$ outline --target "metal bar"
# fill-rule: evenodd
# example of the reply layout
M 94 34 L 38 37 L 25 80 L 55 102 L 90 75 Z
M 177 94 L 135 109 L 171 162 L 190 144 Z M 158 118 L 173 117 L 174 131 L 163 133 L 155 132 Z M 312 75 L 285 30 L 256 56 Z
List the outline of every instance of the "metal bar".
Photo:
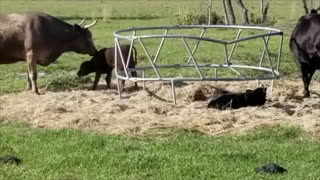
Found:
M 123 99 L 122 98 L 120 87 L 118 75 L 117 61 L 118 59 L 117 53 L 118 55 L 117 51 L 118 51 L 117 45 L 117 41 L 116 37 L 114 41 L 115 45 L 115 53 L 114 51 L 115 55 L 115 63 L 114 61 L 115 65 L 115 71 L 116 75 L 117 87 L 119 98 L 119 99 Z
M 243 78 L 246 79 L 246 76 L 245 76 L 238 71 L 233 67 L 229 66 L 229 70 L 230 69 L 237 74 Z
M 151 65 L 153 68 L 159 79 L 161 79 L 161 76 L 158 71 L 155 65 L 151 59 L 150 55 L 145 46 L 142 40 L 143 39 L 138 38 L 139 41 L 141 45 L 149 60 L 151 64 Z
M 265 54 L 265 50 L 266 51 L 264 47 L 260 60 L 259 65 L 260 66 L 262 66 L 262 62 L 264 58 Z M 270 39 L 270 36 L 268 36 L 267 39 L 267 47 Z M 270 34 L 270 31 L 269 32 Z
M 229 66 L 225 64 L 198 64 L 198 67 L 206 67 L 223 68 L 227 68 L 231 66 L 231 67 L 240 68 L 246 68 L 250 69 L 261 70 L 269 72 L 273 71 L 272 70 L 268 68 L 264 67 L 255 66 L 243 65 L 238 65 L 230 64 Z M 191 64 L 178 64 L 174 65 L 157 65 L 157 68 L 173 68 L 190 67 L 195 67 L 195 65 Z M 146 69 L 151 69 L 154 67 L 150 66 L 146 66 L 142 67 L 132 68 L 131 71 L 134 71 Z
M 277 64 L 276 70 L 279 71 L 280 65 L 281 56 L 282 52 L 283 42 L 283 35 L 281 35 L 280 41 L 280 45 L 278 53 Z
M 252 80 L 256 81 L 257 79 L 262 80 L 266 80 L 279 79 L 279 77 L 275 76 L 276 77 L 270 76 L 265 76 L 263 77 L 249 77 L 241 78 L 237 77 L 233 78 L 164 78 L 160 79 L 156 78 L 144 78 L 146 79 L 138 78 L 134 78 L 138 81 L 172 81 L 170 80 L 179 81 L 237 81 Z M 119 79 L 122 79 L 120 76 Z M 123 80 L 125 80 L 124 78 Z
M 145 68 L 142 72 L 142 79 L 145 79 Z M 145 81 L 143 81 L 143 89 L 145 92 Z
M 175 85 L 175 81 L 173 80 L 171 80 L 172 92 L 173 98 L 173 102 L 175 106 L 176 104 L 176 98 Z
M 182 29 L 201 28 L 217 28 L 236 29 L 242 29 L 261 30 L 272 31 L 275 33 L 281 33 L 283 32 L 279 29 L 267 27 L 257 26 L 249 26 L 231 25 L 177 25 L 173 26 L 156 26 L 140 27 L 136 27 L 124 29 L 116 31 L 113 33 L 115 36 L 120 34 L 118 33 L 129 32 L 135 30 L 149 30 L 166 29 Z
M 280 74 L 279 71 L 283 42 L 283 32 L 278 29 L 262 27 L 248 26 L 216 25 L 212 25 L 208 26 L 204 25 L 188 25 L 184 26 L 174 26 L 152 27 L 131 28 L 114 32 L 115 42 L 115 53 L 116 59 L 121 58 L 121 62 L 124 63 L 123 55 L 121 51 L 120 44 L 120 39 L 126 39 L 130 41 L 130 51 L 131 53 L 135 39 L 139 41 L 150 63 L 150 65 L 142 67 L 130 68 L 127 60 L 124 70 L 118 70 L 117 63 L 115 64 L 118 89 L 119 94 L 121 99 L 120 80 L 124 80 L 143 81 L 144 91 L 146 81 L 170 81 L 172 85 L 173 102 L 176 104 L 175 83 L 177 81 L 233 81 L 264 80 L 273 80 L 271 85 L 273 89 L 274 79 L 278 79 Z M 239 42 L 253 39 L 262 38 L 264 45 L 259 64 L 259 66 L 239 65 L 235 65 L 231 64 L 231 60 Z M 168 64 L 160 65 L 154 64 L 157 62 L 164 45 L 167 38 L 175 38 L 173 39 L 181 38 L 189 54 L 187 61 L 187 64 Z M 203 41 L 220 44 L 224 45 L 224 54 L 225 64 L 198 64 L 194 55 L 197 51 L 199 44 Z M 160 68 L 182 68 L 185 67 L 196 68 L 200 76 L 190 77 L 192 78 L 182 77 L 171 77 L 167 78 L 162 76 L 159 72 Z M 230 41 L 226 41 L 219 39 L 203 37 L 207 30 L 214 28 L 225 28 L 238 29 L 235 39 Z M 269 49 L 270 36 L 281 35 L 280 46 L 278 52 L 277 62 L 273 62 L 277 59 L 272 60 L 272 55 Z M 144 44 L 143 40 L 148 38 L 161 38 L 155 57 L 151 57 L 146 44 Z M 189 29 L 192 28 L 203 28 L 199 36 L 167 33 L 172 29 Z M 269 72 L 264 76 L 255 76 L 247 77 L 237 68 L 245 68 Z M 224 78 L 218 76 L 218 68 L 228 68 L 227 70 L 235 73 L 234 77 L 228 77 Z M 259 34 L 255 33 L 255 35 L 242 37 L 241 34 L 244 29 L 259 30 L 264 30 L 269 32 L 267 33 L 264 32 Z M 154 30 L 157 29 L 164 29 L 164 34 L 148 35 L 144 35 L 138 31 L 149 30 Z M 203 67 L 214 68 L 214 77 L 210 76 L 204 77 L 202 70 Z M 133 71 L 142 71 L 142 78 L 134 78 L 127 75 Z M 157 75 L 157 77 L 146 77 L 146 69 L 152 69 Z M 267 60 L 270 67 L 261 67 L 266 58 L 267 54 Z M 191 49 L 186 39 L 195 40 Z M 122 35 L 123 32 L 134 32 L 131 36 Z M 233 44 L 231 50 L 229 52 L 227 45 L 229 44 Z M 128 59 L 132 56 L 130 52 Z M 125 73 L 127 77 L 123 77 Z
M 215 77 L 216 79 L 217 77 L 217 68 L 214 68 L 215 73 L 214 71 Z
M 125 72 L 126 78 L 130 78 L 129 77 L 127 70 L 126 65 L 124 61 L 124 57 L 123 57 L 120 45 L 117 39 L 116 41 L 117 45 L 116 48 L 118 49 L 122 65 Z M 117 64 L 117 60 L 115 63 Z
M 226 65 L 230 65 L 228 59 L 228 55 L 229 57 L 228 52 L 227 45 L 224 45 L 225 59 L 225 63 Z
M 161 41 L 158 49 L 156 53 L 155 57 L 153 61 L 153 63 L 156 63 L 157 60 L 160 52 L 163 46 L 164 40 L 165 42 L 165 37 L 163 37 Z M 167 35 L 168 31 L 168 29 L 166 29 L 164 35 Z
M 271 68 L 272 74 L 274 76 L 275 76 L 274 73 L 275 75 L 274 70 L 274 68 L 272 62 L 269 51 L 268 46 L 267 46 L 265 38 L 263 36 L 262 40 L 263 39 L 264 44 L 266 51 L 266 52 L 268 59 L 269 64 Z
M 195 46 L 192 51 L 192 55 L 194 55 L 194 54 L 197 49 L 200 42 L 200 40 L 198 40 Z M 206 28 L 204 28 L 201 33 L 199 37 L 202 38 L 206 30 Z M 187 64 L 189 64 L 191 60 L 191 58 L 190 56 L 187 62 Z
M 270 97 L 272 97 L 274 84 L 274 79 L 272 79 L 271 84 L 271 88 L 269 89 L 271 89 L 270 93 Z
M 234 52 L 236 45 L 237 47 L 238 42 L 237 42 L 233 44 L 231 51 L 228 58 L 228 62 L 230 62 L 230 60 Z M 237 32 L 236 40 L 238 40 L 241 34 L 242 30 L 243 29 L 239 29 L 238 34 Z
M 202 73 L 193 55 L 191 52 L 190 48 L 185 39 L 186 38 L 182 38 L 183 42 L 184 42 L 185 46 L 186 47 L 189 54 L 191 56 L 195 66 L 198 71 L 198 73 L 199 73 L 201 78 L 204 78 Z
M 126 68 L 128 68 L 130 62 L 129 61 L 131 57 L 131 53 L 133 48 L 134 41 L 133 38 L 130 42 L 129 54 L 128 55 L 126 63 Z M 134 31 L 132 36 L 135 36 L 136 32 L 137 31 Z

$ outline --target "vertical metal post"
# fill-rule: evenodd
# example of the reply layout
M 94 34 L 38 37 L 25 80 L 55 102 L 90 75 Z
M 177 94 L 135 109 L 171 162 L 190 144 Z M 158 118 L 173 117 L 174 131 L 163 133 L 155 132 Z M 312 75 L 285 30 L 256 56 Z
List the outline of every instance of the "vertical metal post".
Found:
M 227 46 L 225 43 L 224 45 L 225 59 L 225 65 L 226 63 L 229 67 L 228 55 L 228 51 Z
M 119 52 L 120 57 L 123 68 L 126 76 L 126 79 L 130 78 L 129 77 L 125 62 L 124 63 L 124 59 L 121 49 L 121 47 L 118 40 L 116 42 L 117 46 L 114 48 L 117 48 Z M 117 64 L 118 61 L 114 62 Z M 118 55 L 117 53 L 116 55 Z
M 145 69 L 143 69 L 142 74 L 142 78 L 144 79 L 145 77 Z M 143 79 L 143 89 L 145 92 L 145 82 Z
M 266 41 L 265 37 L 262 37 L 264 43 L 265 51 L 266 49 L 267 57 L 269 62 L 270 68 L 271 68 L 273 77 L 275 77 L 274 69 L 273 65 L 269 51 L 267 42 Z
M 280 45 L 278 53 L 277 63 L 277 67 L 276 68 L 279 73 L 280 63 L 282 51 L 283 41 L 283 35 L 282 33 L 280 40 Z
M 274 84 L 274 79 L 272 79 L 271 84 L 270 96 L 272 97 Z
M 175 106 L 176 104 L 176 95 L 175 88 L 175 84 L 174 80 L 171 80 L 172 92 L 173 98 L 173 102 Z
M 117 38 L 116 37 L 114 41 L 115 43 L 115 49 L 114 47 L 115 51 L 115 63 L 114 61 L 115 65 L 115 72 L 116 76 L 117 86 L 119 97 L 119 99 L 122 99 L 120 85 L 118 75 L 118 66 L 117 68 L 118 64 L 117 66 L 118 62 L 117 64 L 118 58 L 118 51 L 117 53 L 118 49 L 117 46 L 118 46 L 117 42 Z
M 214 68 L 214 70 L 215 72 L 214 71 L 216 81 L 217 83 L 217 68 Z

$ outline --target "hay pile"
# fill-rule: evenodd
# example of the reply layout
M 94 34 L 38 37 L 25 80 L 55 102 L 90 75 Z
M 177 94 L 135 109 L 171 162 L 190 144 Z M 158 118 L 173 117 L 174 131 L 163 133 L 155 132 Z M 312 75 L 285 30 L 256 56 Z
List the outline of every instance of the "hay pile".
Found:
M 214 87 L 218 87 L 232 91 L 243 91 L 248 88 L 256 88 L 257 82 L 208 82 L 182 83 L 176 88 L 177 98 L 177 106 L 171 103 L 172 97 L 170 84 L 162 83 L 147 83 L 147 88 L 148 92 L 142 90 L 134 91 L 127 85 L 127 91 L 123 95 L 123 100 L 119 99 L 116 89 L 106 90 L 102 87 L 97 91 L 90 91 L 84 90 L 57 92 L 47 91 L 41 90 L 43 94 L 39 96 L 26 92 L 0 96 L 0 122 L 19 121 L 30 123 L 33 127 L 46 128 L 72 128 L 99 131 L 109 133 L 140 134 L 150 130 L 165 128 L 180 128 L 195 129 L 210 134 L 215 134 L 240 132 L 266 124 L 282 124 L 297 125 L 314 135 L 320 135 L 320 82 L 312 81 L 311 88 L 312 97 L 304 99 L 302 97 L 302 83 L 300 79 L 298 80 L 276 80 L 271 98 L 270 86 L 268 86 L 268 100 L 265 105 L 261 107 L 250 107 L 233 110 L 227 110 L 223 111 L 206 108 L 207 104 L 210 99 L 217 91 Z

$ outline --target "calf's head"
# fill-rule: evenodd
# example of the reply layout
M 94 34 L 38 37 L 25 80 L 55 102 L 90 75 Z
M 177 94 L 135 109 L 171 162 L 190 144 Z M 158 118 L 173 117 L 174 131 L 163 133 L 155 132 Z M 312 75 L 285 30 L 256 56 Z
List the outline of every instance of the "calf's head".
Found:
M 93 72 L 95 72 L 95 66 L 93 61 L 87 61 L 83 62 L 80 66 L 80 68 L 78 72 L 77 73 L 77 74 L 79 77 L 88 75 L 89 74 Z
M 246 93 L 247 98 L 249 106 L 250 105 L 263 105 L 266 101 L 266 96 L 267 88 L 265 87 L 259 87 L 253 90 L 247 90 Z

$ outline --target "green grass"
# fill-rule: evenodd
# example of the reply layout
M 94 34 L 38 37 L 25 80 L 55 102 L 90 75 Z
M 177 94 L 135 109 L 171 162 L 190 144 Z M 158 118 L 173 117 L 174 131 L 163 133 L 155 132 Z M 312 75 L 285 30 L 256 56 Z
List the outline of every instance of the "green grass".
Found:
M 264 127 L 244 135 L 234 136 L 229 135 L 223 136 L 209 136 L 196 131 L 178 129 L 174 130 L 164 130 L 161 134 L 152 132 L 144 136 L 137 136 L 107 135 L 90 132 L 84 132 L 77 130 L 61 130 L 33 129 L 24 125 L 2 125 L 0 127 L 0 156 L 7 155 L 14 155 L 22 159 L 22 165 L 6 165 L 0 164 L 0 180 L 39 180 L 43 179 L 50 180 L 72 178 L 84 180 L 123 179 L 230 179 L 247 179 L 316 180 L 320 178 L 320 143 L 318 138 L 312 140 L 299 129 L 291 127 Z M 270 162 L 275 162 L 287 168 L 288 172 L 280 175 L 256 174 L 253 168 Z
M 173 25 L 177 24 L 176 16 L 180 8 L 190 11 L 202 11 L 205 5 L 204 1 L 192 0 L 187 1 L 177 0 L 173 1 L 151 0 L 122 0 L 121 2 L 113 0 L 92 0 L 88 1 L 76 0 L 69 1 L 53 0 L 0 0 L 0 13 L 28 11 L 42 11 L 59 17 L 72 24 L 81 21 L 83 17 L 87 17 L 90 23 L 90 18 L 100 18 L 99 22 L 95 27 L 91 29 L 95 43 L 98 49 L 105 47 L 109 47 L 114 45 L 113 34 L 114 31 L 131 27 L 150 26 Z M 283 51 L 280 69 L 281 75 L 290 76 L 299 74 L 288 47 L 288 40 L 292 30 L 297 20 L 303 13 L 300 0 L 283 1 L 270 0 L 269 18 L 275 17 L 277 23 L 273 26 L 283 30 L 285 35 L 283 43 Z M 46 83 L 54 80 L 56 74 L 60 74 L 64 72 L 72 72 L 76 71 L 84 60 L 91 59 L 86 55 L 80 55 L 73 53 L 66 53 L 60 57 L 56 63 L 46 67 L 39 67 L 38 70 L 46 74 L 38 79 L 39 87 L 48 87 Z M 26 86 L 26 79 L 20 75 L 26 72 L 26 63 L 20 63 L 5 65 L 0 65 L 0 95 L 15 92 L 19 92 L 24 90 Z M 177 41 L 164 48 L 164 53 L 159 56 L 164 59 L 162 63 L 175 63 L 171 61 L 180 58 L 178 57 L 186 58 L 187 53 L 183 46 L 183 42 Z M 250 61 L 257 58 L 258 56 L 256 47 L 262 47 L 261 41 L 254 41 L 247 43 L 240 43 L 243 47 L 235 52 L 235 57 Z M 222 48 L 216 48 L 212 49 L 210 44 L 203 43 L 199 47 L 199 54 L 196 54 L 197 58 L 206 62 L 212 61 L 213 58 L 217 58 L 222 59 L 223 52 Z M 250 13 L 259 14 L 259 2 L 255 0 L 246 0 L 245 4 Z M 223 39 L 229 39 L 237 35 L 228 31 L 215 31 L 213 36 Z M 142 51 L 141 47 L 138 47 L 139 64 L 146 64 L 147 58 Z M 177 75 L 178 76 L 188 74 L 189 70 L 183 70 L 173 73 L 169 70 L 164 72 L 165 76 Z M 222 3 L 214 2 L 213 8 L 218 14 L 223 15 Z M 237 22 L 241 22 L 240 9 L 235 2 L 234 7 L 238 18 Z M 155 52 L 160 40 L 146 43 L 155 49 L 150 51 Z M 75 87 L 66 85 L 69 83 L 65 81 L 66 89 Z M 271 44 L 271 49 L 276 48 L 276 44 Z M 320 80 L 320 76 L 316 75 L 316 79 Z M 196 34 L 200 34 L 199 30 Z

